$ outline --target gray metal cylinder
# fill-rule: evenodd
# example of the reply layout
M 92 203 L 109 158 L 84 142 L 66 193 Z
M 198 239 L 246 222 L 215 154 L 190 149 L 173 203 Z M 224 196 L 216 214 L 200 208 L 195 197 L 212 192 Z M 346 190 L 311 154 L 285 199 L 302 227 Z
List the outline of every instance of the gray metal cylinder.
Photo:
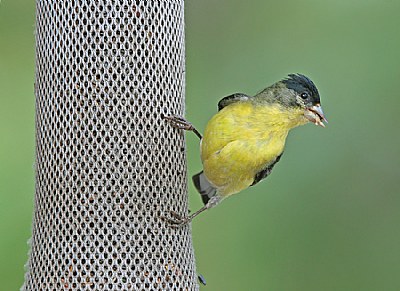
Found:
M 183 0 L 169 1 L 137 1 L 130 0 L 108 1 L 97 0 L 81 1 L 37 1 L 36 48 L 36 189 L 31 248 L 23 290 L 198 290 L 190 226 L 171 230 L 159 217 L 171 210 L 181 213 L 188 213 L 185 142 L 183 133 L 166 124 L 161 116 L 171 114 L 184 115 L 185 62 L 184 57 L 184 17 Z

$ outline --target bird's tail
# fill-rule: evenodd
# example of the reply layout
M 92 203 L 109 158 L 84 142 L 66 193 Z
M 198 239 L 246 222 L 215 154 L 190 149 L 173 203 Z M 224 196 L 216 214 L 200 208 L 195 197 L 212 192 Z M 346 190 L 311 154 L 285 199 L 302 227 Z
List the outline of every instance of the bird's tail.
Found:
M 217 189 L 211 185 L 211 184 L 207 179 L 204 174 L 202 170 L 201 172 L 193 176 L 192 178 L 194 185 L 198 191 L 201 195 L 202 200 L 204 204 L 208 204 L 207 203 L 210 199 L 211 198 L 215 196 L 216 194 Z

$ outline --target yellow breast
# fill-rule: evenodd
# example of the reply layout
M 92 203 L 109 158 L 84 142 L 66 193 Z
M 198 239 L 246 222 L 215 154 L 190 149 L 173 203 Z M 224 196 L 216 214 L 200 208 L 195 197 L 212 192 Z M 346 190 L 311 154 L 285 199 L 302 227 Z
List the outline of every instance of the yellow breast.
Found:
M 255 105 L 248 102 L 239 102 L 230 105 L 218 112 L 209 122 L 206 128 L 201 145 L 201 157 L 206 177 L 217 189 L 220 195 L 227 196 L 238 192 L 250 186 L 254 180 L 255 174 L 264 168 L 278 156 L 283 150 L 288 132 L 291 128 L 308 122 L 304 117 L 304 111 L 296 109 L 286 109 L 278 105 Z

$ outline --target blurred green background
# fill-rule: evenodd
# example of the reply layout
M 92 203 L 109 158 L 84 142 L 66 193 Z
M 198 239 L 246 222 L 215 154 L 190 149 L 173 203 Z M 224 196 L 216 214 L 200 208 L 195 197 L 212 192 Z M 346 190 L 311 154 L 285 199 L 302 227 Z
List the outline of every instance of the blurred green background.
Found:
M 234 92 L 254 93 L 293 72 L 303 73 L 312 78 L 319 88 L 325 113 L 330 123 L 324 130 L 311 124 L 294 130 L 289 136 L 285 154 L 268 180 L 229 199 L 194 222 L 193 233 L 198 270 L 209 283 L 202 290 L 400 290 L 400 137 L 398 128 L 400 99 L 400 1 L 381 0 L 313 1 L 286 1 L 192 0 L 186 2 L 187 116 L 201 131 L 215 110 L 219 98 Z M 0 272 L 1 290 L 17 290 L 22 284 L 30 234 L 34 195 L 34 1 L 4 0 L 0 3 Z M 196 137 L 188 134 L 189 173 L 193 174 L 201 168 Z M 201 207 L 200 199 L 190 185 L 191 210 Z

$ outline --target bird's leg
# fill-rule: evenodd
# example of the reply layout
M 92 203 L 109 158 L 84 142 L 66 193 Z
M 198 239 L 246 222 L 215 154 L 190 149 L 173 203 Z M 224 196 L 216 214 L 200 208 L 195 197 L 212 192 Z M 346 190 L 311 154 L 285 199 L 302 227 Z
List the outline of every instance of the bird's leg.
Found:
M 168 218 L 164 216 L 161 216 L 161 219 L 165 221 L 169 224 L 170 227 L 177 228 L 185 225 L 189 223 L 197 216 L 204 211 L 211 208 L 215 206 L 221 201 L 221 197 L 218 195 L 216 195 L 209 200 L 208 203 L 201 208 L 195 212 L 188 216 L 182 216 L 177 213 L 173 211 L 170 211 L 171 218 Z
M 172 116 L 168 116 L 162 117 L 166 120 L 174 127 L 176 128 L 194 132 L 201 140 L 202 138 L 202 136 L 198 130 L 188 121 L 182 117 L 180 116 L 174 115 L 170 115 Z

